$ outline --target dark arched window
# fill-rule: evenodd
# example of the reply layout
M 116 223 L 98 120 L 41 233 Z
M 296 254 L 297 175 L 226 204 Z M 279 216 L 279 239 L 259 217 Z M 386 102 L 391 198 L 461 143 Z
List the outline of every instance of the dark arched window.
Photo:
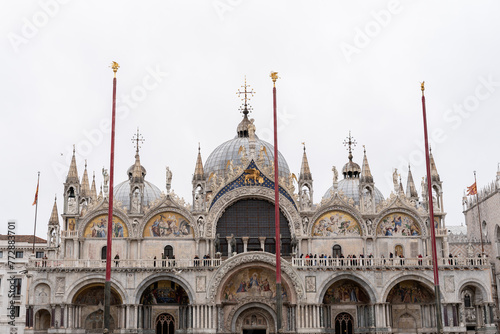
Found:
M 173 258 L 174 253 L 173 252 L 173 247 L 169 245 L 168 245 L 164 247 L 164 254 L 165 258 L 169 259 Z
M 107 246 L 103 246 L 101 250 L 101 258 L 102 260 L 106 260 L 107 256 Z
M 340 257 L 342 253 L 342 247 L 339 245 L 337 244 L 333 246 L 333 258 L 340 258 Z
M 468 308 L 469 307 L 471 307 L 471 299 L 469 294 L 466 294 L 464 297 L 464 306 Z
M 237 202 L 227 208 L 217 223 L 216 234 L 220 234 L 221 251 L 223 255 L 227 255 L 227 246 L 226 237 L 233 235 L 236 239 L 237 244 L 242 237 L 249 237 L 248 251 L 254 246 L 252 239 L 256 239 L 258 242 L 258 237 L 265 237 L 265 251 L 271 251 L 270 238 L 274 244 L 275 233 L 274 204 L 265 200 L 253 199 L 245 199 Z M 290 254 L 290 248 L 291 236 L 289 228 L 289 223 L 286 217 L 280 211 L 280 225 L 281 243 L 282 247 L 281 254 L 287 256 Z M 258 247 L 260 250 L 260 241 Z

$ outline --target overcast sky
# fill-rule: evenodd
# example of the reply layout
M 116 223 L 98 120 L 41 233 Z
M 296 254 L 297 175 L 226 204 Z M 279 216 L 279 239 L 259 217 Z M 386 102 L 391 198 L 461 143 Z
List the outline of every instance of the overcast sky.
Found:
M 2 114 L 0 218 L 3 235 L 9 218 L 18 220 L 18 234 L 32 234 L 35 210 L 32 205 L 37 181 L 37 171 L 41 172 L 38 214 L 37 235 L 45 238 L 55 194 L 61 214 L 63 185 L 71 158 L 72 144 L 76 144 L 78 171 L 81 178 L 87 158 L 90 177 L 95 169 L 98 188 L 102 181 L 101 168 L 109 166 L 110 134 L 107 125 L 111 115 L 112 71 L 108 66 L 113 59 L 121 65 L 118 75 L 118 114 L 116 130 L 115 185 L 126 179 L 126 170 L 134 161 L 134 149 L 131 139 L 138 127 L 146 140 L 141 151 L 141 161 L 147 170 L 147 180 L 165 190 L 165 165 L 173 171 L 173 189 L 191 203 L 191 183 L 199 141 L 204 162 L 217 146 L 234 137 L 241 115 L 238 110 L 240 102 L 236 94 L 245 77 L 256 92 L 251 104 L 259 138 L 272 142 L 272 83 L 269 77 L 270 70 L 278 71 L 279 148 L 294 173 L 299 173 L 302 154 L 301 142 L 305 142 L 314 182 L 314 202 L 318 202 L 332 183 L 332 165 L 340 169 L 347 161 L 347 151 L 342 144 L 350 129 L 358 144 L 354 151 L 354 162 L 362 163 L 363 144 L 366 148 L 375 184 L 387 198 L 392 190 L 392 168 L 400 169 L 405 187 L 408 161 L 411 165 L 419 195 L 421 178 L 425 173 L 423 142 L 420 81 L 425 80 L 429 130 L 435 159 L 443 184 L 447 226 L 464 223 L 461 201 L 463 190 L 474 182 L 473 171 L 477 170 L 479 187 L 494 180 L 499 160 L 500 46 L 498 42 L 500 3 L 496 1 L 260 1 L 220 0 L 198 1 L 42 1 L 2 1 L 0 5 L 1 37 L 0 42 L 1 90 L 0 109 Z

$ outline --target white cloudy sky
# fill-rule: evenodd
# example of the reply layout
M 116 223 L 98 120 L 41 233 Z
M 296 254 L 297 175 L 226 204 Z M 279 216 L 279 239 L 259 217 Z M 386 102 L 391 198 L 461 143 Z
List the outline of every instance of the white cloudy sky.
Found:
M 242 115 L 238 112 L 240 102 L 235 94 L 245 75 L 257 93 L 252 101 L 258 136 L 271 142 L 272 84 L 268 74 L 272 70 L 279 71 L 278 104 L 281 115 L 279 146 L 293 172 L 299 173 L 302 152 L 301 142 L 305 141 L 313 177 L 316 203 L 331 185 L 333 164 L 340 169 L 347 160 L 347 153 L 342 144 L 350 129 L 359 144 L 354 153 L 354 161 L 362 162 L 362 144 L 366 147 L 376 186 L 388 197 L 392 187 L 392 170 L 399 167 L 406 185 L 406 166 L 410 160 L 419 193 L 421 178 L 424 174 L 420 80 L 425 80 L 429 129 L 433 138 L 433 151 L 444 186 L 448 226 L 463 223 L 461 199 L 464 188 L 473 183 L 473 171 L 477 169 L 479 185 L 494 180 L 498 161 L 500 90 L 500 47 L 498 42 L 500 2 L 496 1 L 401 1 L 255 1 L 227 0 L 191 1 L 12 1 L 1 1 L 0 108 L 2 114 L 0 220 L 5 225 L 12 217 L 18 221 L 19 233 L 32 234 L 34 215 L 33 199 L 38 171 L 41 171 L 37 235 L 44 237 L 55 194 L 61 214 L 63 183 L 71 156 L 72 145 L 76 143 L 78 168 L 81 177 L 86 158 L 90 171 L 95 170 L 100 185 L 102 167 L 109 165 L 109 133 L 99 128 L 111 115 L 112 70 L 107 67 L 113 59 L 121 65 L 118 75 L 119 114 L 116 137 L 116 183 L 126 179 L 126 169 L 134 162 L 134 150 L 131 139 L 138 125 L 146 140 L 141 155 L 142 164 L 148 169 L 147 179 L 164 190 L 164 169 L 168 164 L 173 172 L 173 189 L 191 202 L 191 181 L 199 141 L 204 159 L 221 143 L 233 137 Z M 148 76 L 152 72 L 160 73 L 155 80 Z

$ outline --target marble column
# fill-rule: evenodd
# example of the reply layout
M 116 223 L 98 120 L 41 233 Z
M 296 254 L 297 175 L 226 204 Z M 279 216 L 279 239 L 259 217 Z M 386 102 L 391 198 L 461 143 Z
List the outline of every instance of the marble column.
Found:
M 56 316 L 55 311 L 55 305 L 50 305 L 51 307 L 51 328 L 54 328 L 55 326 L 55 320 Z
M 260 237 L 258 238 L 261 246 L 262 251 L 265 251 L 265 243 L 266 237 Z
M 228 257 L 231 257 L 232 255 L 233 249 L 232 251 L 231 241 L 231 237 L 226 237 L 228 248 Z
M 243 252 L 247 252 L 247 249 L 249 237 L 243 237 L 241 238 L 243 242 Z
M 63 328 L 65 327 L 65 323 L 64 320 L 66 312 L 66 306 L 63 302 L 60 307 L 60 327 Z

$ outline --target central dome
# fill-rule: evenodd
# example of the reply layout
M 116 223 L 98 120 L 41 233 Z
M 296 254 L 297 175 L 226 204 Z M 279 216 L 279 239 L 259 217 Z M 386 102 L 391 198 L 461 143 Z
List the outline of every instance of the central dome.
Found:
M 241 154 L 239 154 L 240 147 L 244 147 L 248 158 L 249 150 L 249 145 L 250 141 L 248 137 L 237 137 L 228 141 L 227 141 L 216 148 L 209 156 L 204 167 L 205 175 L 208 178 L 213 171 L 219 176 L 225 177 L 227 162 L 232 161 L 234 166 L 238 166 L 245 168 L 249 166 L 243 166 L 241 162 Z M 274 161 L 274 147 L 269 143 L 259 139 L 256 135 L 255 140 L 255 151 L 257 155 L 260 151 L 261 147 L 265 147 L 268 155 L 264 154 L 264 166 L 271 166 Z M 288 177 L 290 173 L 289 167 L 285 159 L 282 154 L 278 152 L 279 177 Z
M 242 154 L 239 149 L 243 146 L 250 164 L 250 143 L 252 140 L 255 144 L 255 155 L 258 156 L 262 147 L 264 147 L 267 154 L 264 153 L 264 166 L 272 166 L 274 161 L 274 146 L 267 142 L 258 138 L 255 134 L 249 134 L 248 127 L 254 121 L 248 119 L 247 115 L 244 111 L 244 117 L 237 127 L 237 134 L 235 138 L 225 142 L 217 147 L 209 156 L 204 167 L 205 177 L 208 178 L 213 172 L 225 179 L 228 161 L 232 161 L 234 167 L 238 166 L 244 169 L 249 166 L 243 166 L 241 160 Z M 282 154 L 278 152 L 278 157 L 279 177 L 289 177 L 290 171 L 288 164 Z M 250 139 L 250 135 L 255 138 Z

